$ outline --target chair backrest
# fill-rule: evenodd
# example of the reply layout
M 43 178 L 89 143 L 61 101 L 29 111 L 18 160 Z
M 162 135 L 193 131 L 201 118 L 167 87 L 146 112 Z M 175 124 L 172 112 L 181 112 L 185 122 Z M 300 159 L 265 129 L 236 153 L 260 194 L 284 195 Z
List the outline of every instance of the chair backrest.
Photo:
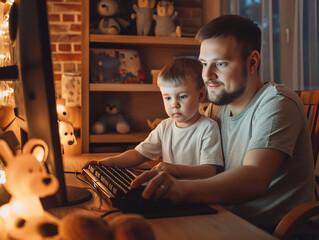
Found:
M 319 90 L 314 90 L 316 91 L 296 91 L 296 92 L 300 97 L 304 105 L 309 124 L 311 135 L 312 148 L 313 150 L 314 163 L 316 166 L 317 158 L 318 160 L 319 144 L 319 118 L 318 120 L 319 110 L 318 106 L 319 100 Z

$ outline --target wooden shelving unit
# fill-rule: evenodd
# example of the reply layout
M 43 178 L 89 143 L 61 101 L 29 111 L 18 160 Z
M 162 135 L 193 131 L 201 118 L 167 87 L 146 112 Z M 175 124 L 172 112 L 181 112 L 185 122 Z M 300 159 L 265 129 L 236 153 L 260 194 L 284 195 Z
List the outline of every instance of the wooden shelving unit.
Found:
M 199 44 L 195 39 L 191 38 L 158 37 L 154 36 L 116 35 L 89 34 L 89 13 L 90 1 L 83 1 L 82 12 L 83 23 L 82 28 L 82 129 L 82 152 L 93 152 L 95 144 L 101 146 L 110 144 L 114 145 L 133 144 L 144 140 L 150 131 L 147 122 L 147 118 L 152 121 L 156 118 L 166 118 L 167 116 L 164 109 L 159 89 L 156 84 L 152 84 L 151 70 L 156 69 L 160 69 L 176 56 L 197 56 L 199 52 Z M 146 79 L 146 83 L 142 84 L 122 84 L 90 83 L 89 54 L 90 48 L 111 48 L 134 49 L 138 51 L 145 74 Z M 90 127 L 102 110 L 103 95 L 110 92 L 124 92 L 126 99 L 123 114 L 129 121 L 132 131 L 128 134 L 106 133 L 101 135 L 91 134 Z

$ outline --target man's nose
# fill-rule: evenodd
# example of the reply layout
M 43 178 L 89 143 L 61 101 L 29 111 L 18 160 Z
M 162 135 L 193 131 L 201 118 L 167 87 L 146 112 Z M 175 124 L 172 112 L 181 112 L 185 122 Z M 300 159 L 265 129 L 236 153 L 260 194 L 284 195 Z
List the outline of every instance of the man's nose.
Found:
M 210 80 L 214 80 L 218 78 L 218 75 L 216 73 L 216 69 L 212 66 L 211 66 L 207 68 L 204 73 L 203 79 Z

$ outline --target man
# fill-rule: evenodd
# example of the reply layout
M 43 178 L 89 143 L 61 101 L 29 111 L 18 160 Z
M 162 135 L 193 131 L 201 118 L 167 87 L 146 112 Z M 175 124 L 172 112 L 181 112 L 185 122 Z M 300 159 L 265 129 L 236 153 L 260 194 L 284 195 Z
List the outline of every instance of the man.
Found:
M 155 199 L 164 198 L 169 199 L 173 202 L 193 202 L 216 203 L 222 204 L 238 215 L 267 230 L 272 231 L 284 214 L 297 205 L 303 202 L 315 199 L 314 168 L 309 130 L 303 105 L 298 96 L 291 90 L 283 86 L 272 83 L 263 83 L 258 74 L 260 59 L 261 33 L 259 28 L 251 20 L 235 15 L 225 15 L 211 21 L 198 32 L 196 38 L 201 42 L 199 60 L 203 66 L 202 76 L 206 85 L 209 100 L 216 105 L 222 105 L 220 112 L 217 117 L 220 124 L 225 167 L 225 171 L 213 177 L 195 180 L 176 179 L 165 172 L 165 168 L 157 167 L 143 174 L 132 183 L 133 187 L 149 181 L 142 197 Z

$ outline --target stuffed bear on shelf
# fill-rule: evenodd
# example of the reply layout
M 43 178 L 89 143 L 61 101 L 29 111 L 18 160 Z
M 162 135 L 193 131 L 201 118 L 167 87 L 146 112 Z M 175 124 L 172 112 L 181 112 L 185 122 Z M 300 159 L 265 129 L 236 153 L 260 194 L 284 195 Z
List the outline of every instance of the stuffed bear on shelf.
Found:
M 136 18 L 136 25 L 137 35 L 141 36 L 145 36 L 149 35 L 151 28 L 153 20 L 153 10 L 155 6 L 155 0 L 138 0 L 138 5 L 134 4 L 133 5 L 133 9 L 136 13 L 131 16 L 133 19 Z
M 119 4 L 117 0 L 100 0 L 97 5 L 97 10 L 98 14 L 102 17 L 99 22 L 98 25 L 98 33 L 112 35 L 117 35 L 121 33 L 122 31 L 130 26 L 130 22 L 119 16 Z
M 153 18 L 156 22 L 155 29 L 155 36 L 166 36 L 181 37 L 182 33 L 181 28 L 180 26 L 176 26 L 175 21 L 176 18 L 178 14 L 177 11 L 174 11 L 174 4 L 172 1 L 162 0 L 157 3 L 157 15 L 155 14 L 154 13 Z
M 92 128 L 92 132 L 96 134 L 102 134 L 106 132 L 110 132 L 114 131 L 122 134 L 128 133 L 130 130 L 130 126 L 123 116 L 122 111 L 124 98 L 122 94 L 116 93 L 108 93 L 105 98 L 104 100 L 105 112 L 107 114 L 103 114 L 93 125 Z

